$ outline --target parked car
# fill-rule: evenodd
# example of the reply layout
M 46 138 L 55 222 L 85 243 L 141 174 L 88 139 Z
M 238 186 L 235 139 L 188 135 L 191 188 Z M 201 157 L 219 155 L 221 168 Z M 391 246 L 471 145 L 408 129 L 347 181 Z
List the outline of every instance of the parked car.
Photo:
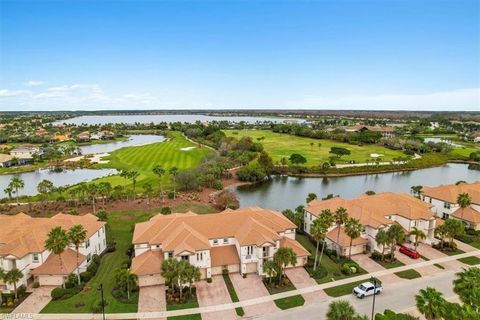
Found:
M 379 284 L 377 282 L 376 286 L 370 282 L 364 282 L 358 286 L 353 289 L 353 293 L 356 297 L 361 299 L 365 297 L 365 296 L 369 296 L 375 294 L 379 294 L 383 291 L 383 287 Z
M 407 247 L 402 245 L 399 250 L 402 253 L 408 256 L 413 259 L 419 259 L 420 257 L 420 255 L 415 249 Z

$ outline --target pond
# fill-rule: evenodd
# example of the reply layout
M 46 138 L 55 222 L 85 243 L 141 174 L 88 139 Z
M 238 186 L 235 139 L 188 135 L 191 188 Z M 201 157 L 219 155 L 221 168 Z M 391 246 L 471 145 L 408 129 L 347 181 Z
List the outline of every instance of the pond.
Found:
M 458 144 L 454 143 L 450 140 L 445 138 L 435 137 L 428 137 L 430 138 L 425 138 L 424 141 L 427 142 L 440 143 L 440 142 L 448 144 L 455 147 L 463 147 L 463 145 Z
M 127 140 L 119 141 L 108 142 L 104 143 L 81 146 L 79 147 L 84 155 L 87 154 L 102 153 L 106 153 L 111 152 L 124 147 L 137 146 L 154 143 L 165 141 L 165 137 L 158 135 L 130 135 Z
M 434 186 L 455 183 L 461 179 L 471 183 L 480 179 L 480 171 L 468 169 L 468 165 L 452 163 L 439 167 L 411 171 L 342 177 L 322 178 L 304 178 L 277 176 L 266 182 L 251 186 L 233 187 L 239 198 L 241 207 L 258 206 L 281 211 L 287 208 L 292 209 L 301 204 L 305 204 L 305 200 L 309 192 L 316 193 L 319 198 L 325 197 L 329 194 L 339 195 L 346 198 L 354 198 L 371 189 L 377 193 L 386 191 L 410 193 L 410 187 L 415 185 Z
M 60 124 L 62 123 L 80 125 L 84 124 L 89 125 L 103 125 L 111 123 L 121 123 L 130 124 L 139 123 L 184 122 L 192 123 L 198 121 L 204 122 L 209 121 L 222 121 L 239 122 L 243 121 L 247 123 L 252 123 L 268 121 L 277 122 L 294 121 L 299 122 L 303 122 L 303 119 L 291 118 L 260 117 L 252 116 L 217 116 L 189 114 L 166 114 L 164 115 L 92 115 L 76 117 L 70 119 L 57 121 L 55 124 Z
M 64 170 L 61 172 L 56 172 L 44 169 L 33 172 L 26 172 L 17 175 L 24 181 L 25 187 L 19 191 L 19 195 L 33 195 L 37 194 L 37 186 L 42 180 L 46 179 L 51 181 L 55 187 L 73 185 L 82 182 L 87 182 L 102 177 L 119 173 L 114 169 L 72 169 Z M 0 175 L 0 199 L 9 196 L 4 193 L 4 189 L 9 185 L 11 178 L 15 175 L 10 174 L 8 175 Z

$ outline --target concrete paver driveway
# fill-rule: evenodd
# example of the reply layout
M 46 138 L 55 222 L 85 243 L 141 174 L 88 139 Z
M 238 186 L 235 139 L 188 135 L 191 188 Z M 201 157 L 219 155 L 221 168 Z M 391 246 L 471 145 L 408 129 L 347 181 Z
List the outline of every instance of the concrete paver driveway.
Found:
M 385 268 L 376 262 L 372 259 L 366 254 L 358 254 L 352 256 L 352 260 L 353 260 L 358 263 L 361 267 L 369 273 L 385 270 Z M 379 277 L 379 280 L 383 283 L 394 283 L 402 281 L 402 279 L 392 273 L 384 276 Z
M 296 288 L 299 289 L 312 286 L 317 285 L 316 281 L 310 277 L 306 270 L 302 267 L 295 268 L 290 268 L 285 271 L 287 276 Z M 322 290 L 317 291 L 303 295 L 306 303 L 311 303 L 320 301 L 328 298 L 327 294 Z
M 400 252 L 397 250 L 395 254 L 395 255 L 398 260 L 406 265 L 410 265 L 423 261 L 426 261 L 421 258 L 417 259 L 413 259 Z M 439 270 L 438 268 L 432 265 L 429 266 L 413 268 L 423 276 L 429 276 L 434 274 L 438 272 Z
M 216 305 L 232 302 L 222 275 L 217 275 L 212 277 L 212 282 L 207 284 L 207 281 L 201 281 L 196 284 L 197 296 L 198 302 L 200 307 Z M 236 319 L 237 317 L 235 310 L 224 310 L 226 311 L 221 311 L 205 313 L 201 314 L 203 320 L 215 320 L 232 319 Z
M 254 274 L 249 274 L 247 278 L 243 278 L 239 273 L 231 273 L 230 277 L 234 286 L 240 301 L 256 298 L 269 295 L 268 291 L 262 282 L 262 277 Z M 279 310 L 278 309 L 273 301 L 268 302 L 250 306 L 244 307 L 245 315 L 248 317 L 261 315 L 271 313 Z
M 138 312 L 145 312 L 166 311 L 166 295 L 165 291 L 166 289 L 164 285 L 156 285 L 152 286 L 142 287 L 141 286 L 139 294 L 138 308 Z M 165 318 L 160 318 L 156 320 L 162 320 Z
M 426 257 L 431 260 L 446 257 L 447 255 L 432 247 L 423 243 L 419 243 L 417 250 L 420 254 Z M 457 270 L 462 267 L 464 266 L 464 264 L 458 261 L 454 260 L 453 261 L 449 261 L 444 263 L 439 264 L 443 266 L 448 270 Z
M 43 286 L 32 290 L 34 291 L 18 306 L 18 307 L 14 309 L 12 313 L 39 313 L 51 300 L 51 292 L 56 286 Z

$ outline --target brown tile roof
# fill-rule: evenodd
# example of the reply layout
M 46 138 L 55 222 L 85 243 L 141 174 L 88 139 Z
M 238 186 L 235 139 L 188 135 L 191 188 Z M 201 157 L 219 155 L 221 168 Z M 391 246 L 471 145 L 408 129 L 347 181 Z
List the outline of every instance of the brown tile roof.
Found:
M 164 257 L 164 253 L 160 250 L 149 250 L 137 256 L 132 259 L 132 264 L 131 269 L 133 273 L 139 276 L 145 275 L 158 274 L 161 272 L 161 268 Z
M 382 226 L 392 224 L 392 220 L 387 217 L 391 215 L 398 215 L 411 220 L 418 220 L 416 219 L 428 220 L 435 219 L 431 210 L 432 205 L 426 203 L 408 194 L 386 192 L 369 196 L 367 195 L 361 196 L 355 199 L 345 199 L 341 197 L 337 197 L 326 200 L 314 200 L 310 202 L 306 209 L 309 212 L 318 217 L 324 209 L 328 209 L 333 212 L 340 207 L 347 209 L 349 216 L 353 218 L 359 219 L 362 225 L 378 228 Z
M 280 241 L 280 247 L 282 247 L 291 248 L 295 253 L 298 257 L 302 257 L 310 255 L 309 251 L 304 248 L 298 241 L 291 239 L 287 237 L 283 237 Z
M 211 265 L 212 267 L 233 265 L 236 264 L 240 264 L 240 259 L 235 245 L 226 245 L 222 246 L 213 247 L 210 249 Z
M 14 156 L 6 154 L 0 154 L 0 163 L 11 161 L 14 157 Z
M 470 222 L 475 224 L 480 223 L 480 212 L 471 207 L 466 207 L 468 208 L 460 208 L 454 211 L 452 215 L 456 218 Z
M 458 185 L 453 184 L 447 185 L 442 185 L 435 187 L 422 187 L 422 193 L 427 196 L 444 201 L 451 203 L 457 203 L 457 198 L 460 193 L 468 193 L 471 197 L 473 203 L 480 205 L 480 181 L 469 184 L 462 183 Z
M 105 225 L 105 222 L 98 221 L 97 217 L 91 214 L 87 214 L 82 216 L 78 216 L 68 215 L 60 213 L 50 218 L 34 218 L 22 213 L 15 215 L 0 215 L 0 224 L 1 228 L 0 237 L 0 256 L 5 256 L 12 255 L 18 258 L 21 258 L 30 253 L 39 253 L 45 250 L 44 244 L 49 232 L 55 227 L 60 226 L 66 230 L 77 224 L 81 224 L 87 232 L 87 238 L 90 237 Z
M 337 243 L 338 235 L 338 227 L 335 227 L 335 228 L 328 232 L 327 234 L 327 238 L 331 241 L 338 244 L 342 247 L 349 247 L 350 245 L 350 238 L 345 232 L 344 227 L 340 227 L 340 237 L 338 243 Z M 359 237 L 352 240 L 352 246 L 368 244 L 368 240 L 361 237 Z
M 256 244 L 260 245 L 267 242 L 272 243 L 280 239 L 278 233 L 297 227 L 279 212 L 254 207 L 235 210 L 228 210 L 215 214 L 199 215 L 189 212 L 184 214 L 158 215 L 146 222 L 136 224 L 133 239 L 134 244 L 146 243 L 151 244 L 162 244 L 163 251 L 172 250 L 177 254 L 182 250 L 193 251 L 206 249 L 211 246 L 208 240 L 232 237 L 237 238 L 241 245 L 251 245 Z
M 72 273 L 76 270 L 77 262 L 77 255 L 76 251 L 68 248 L 60 255 L 50 254 L 45 262 L 41 265 L 33 270 L 30 274 L 37 275 L 68 275 Z M 79 258 L 78 262 L 80 266 L 86 258 L 83 254 L 79 253 Z M 60 266 L 60 259 L 61 258 L 62 263 Z M 60 267 L 62 264 L 62 268 Z

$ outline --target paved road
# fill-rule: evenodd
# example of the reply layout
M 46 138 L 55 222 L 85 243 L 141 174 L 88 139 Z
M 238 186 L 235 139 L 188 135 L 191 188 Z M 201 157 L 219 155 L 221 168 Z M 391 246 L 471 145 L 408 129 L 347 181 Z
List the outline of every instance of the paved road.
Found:
M 400 312 L 408 310 L 415 305 L 414 297 L 419 290 L 428 286 L 433 287 L 444 293 L 444 297 L 448 299 L 453 298 L 455 295 L 452 289 L 452 282 L 454 278 L 455 271 L 448 271 L 425 277 L 397 283 L 385 287 L 385 291 L 376 297 L 376 310 L 381 311 L 387 309 L 391 309 Z M 349 301 L 359 313 L 370 316 L 372 308 L 373 297 L 368 297 L 363 299 L 359 299 L 351 295 L 333 299 L 326 299 L 320 302 L 311 304 L 298 308 L 282 311 L 256 318 L 254 319 L 271 320 L 287 320 L 291 319 L 314 320 L 324 319 L 323 317 L 326 313 L 329 303 L 333 300 L 343 299 Z

